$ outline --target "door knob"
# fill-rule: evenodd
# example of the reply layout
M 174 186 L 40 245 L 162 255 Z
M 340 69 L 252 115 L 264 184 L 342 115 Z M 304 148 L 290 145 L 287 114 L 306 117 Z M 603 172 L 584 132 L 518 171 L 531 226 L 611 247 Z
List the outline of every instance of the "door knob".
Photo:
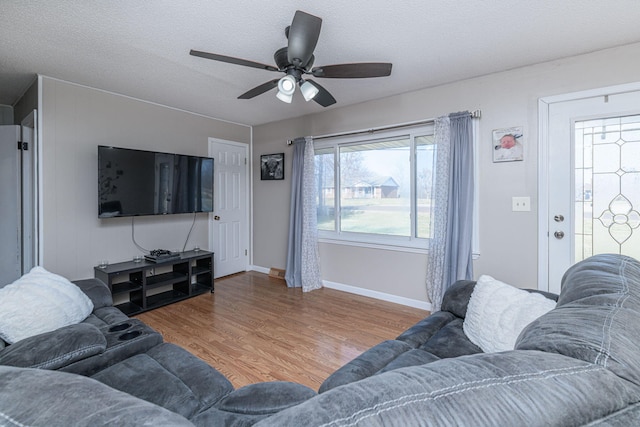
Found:
M 554 216 L 554 220 L 557 222 L 563 222 L 564 220 L 564 216 L 560 214 Z
M 562 231 L 556 231 L 555 230 L 554 235 L 557 239 L 562 239 L 564 237 L 565 233 Z
M 220 216 L 216 216 L 218 215 L 214 216 L 214 220 L 219 221 L 220 220 Z

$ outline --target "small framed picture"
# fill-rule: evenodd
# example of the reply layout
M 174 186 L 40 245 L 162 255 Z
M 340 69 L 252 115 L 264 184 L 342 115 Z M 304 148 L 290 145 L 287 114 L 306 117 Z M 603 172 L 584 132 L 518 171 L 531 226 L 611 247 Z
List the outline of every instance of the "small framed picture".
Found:
M 261 155 L 261 180 L 284 180 L 284 153 L 278 153 L 274 154 Z
M 493 162 L 501 162 L 522 161 L 524 157 L 523 146 L 524 142 L 523 131 L 523 126 L 513 127 L 493 130 L 492 146 L 493 156 Z

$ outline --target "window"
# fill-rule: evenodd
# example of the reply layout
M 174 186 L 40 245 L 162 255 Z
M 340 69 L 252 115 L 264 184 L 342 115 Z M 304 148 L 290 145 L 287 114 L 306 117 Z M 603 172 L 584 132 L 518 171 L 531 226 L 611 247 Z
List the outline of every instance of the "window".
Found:
M 318 229 L 321 238 L 410 247 L 426 248 L 426 241 L 431 235 L 432 190 L 436 155 L 432 125 L 418 128 L 398 130 L 381 134 L 317 141 L 315 155 Z

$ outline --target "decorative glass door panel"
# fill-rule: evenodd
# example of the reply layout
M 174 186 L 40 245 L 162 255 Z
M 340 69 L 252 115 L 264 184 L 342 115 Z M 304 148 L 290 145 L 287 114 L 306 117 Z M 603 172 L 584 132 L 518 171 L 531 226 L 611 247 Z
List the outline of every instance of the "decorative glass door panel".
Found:
M 640 258 L 640 115 L 627 116 L 579 121 L 575 122 L 574 147 L 575 197 L 574 214 L 575 262 L 599 253 L 618 253 Z

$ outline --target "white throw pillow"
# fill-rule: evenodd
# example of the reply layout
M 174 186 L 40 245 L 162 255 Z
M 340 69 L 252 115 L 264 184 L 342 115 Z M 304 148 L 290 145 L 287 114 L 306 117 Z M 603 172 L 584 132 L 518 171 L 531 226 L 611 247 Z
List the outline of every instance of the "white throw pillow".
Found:
M 93 303 L 81 289 L 63 277 L 49 272 L 41 267 L 34 267 L 31 271 L 12 283 L 0 289 L 0 338 L 9 343 L 14 343 L 28 337 L 55 330 L 61 327 L 76 324 L 87 318 L 93 309 Z
M 483 275 L 478 280 L 470 298 L 465 319 L 463 323 L 463 330 L 469 339 L 486 353 L 513 350 L 518 336 L 525 327 L 540 316 L 555 308 L 556 302 L 537 293 L 532 293 L 501 282 L 489 276 Z

